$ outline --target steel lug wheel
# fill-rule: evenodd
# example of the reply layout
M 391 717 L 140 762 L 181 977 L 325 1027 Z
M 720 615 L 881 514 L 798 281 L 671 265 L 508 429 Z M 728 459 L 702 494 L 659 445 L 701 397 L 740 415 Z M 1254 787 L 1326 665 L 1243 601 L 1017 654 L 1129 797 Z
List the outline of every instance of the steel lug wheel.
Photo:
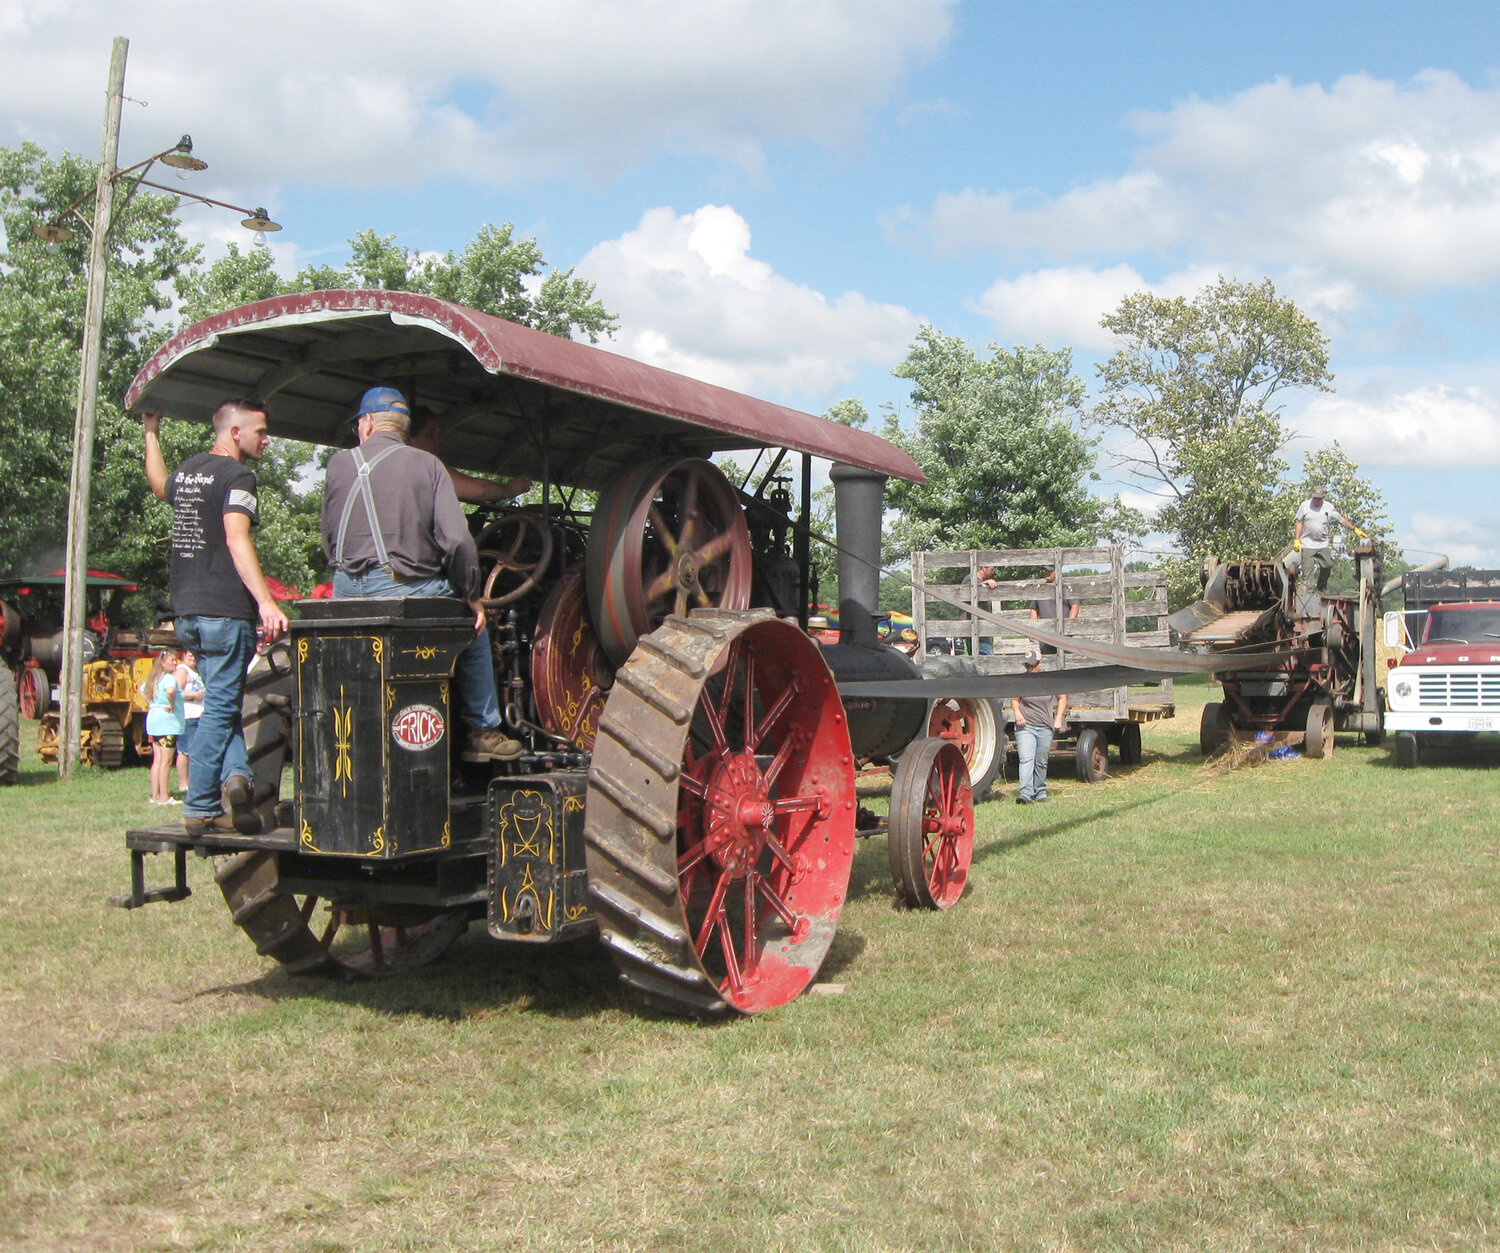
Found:
M 918 741 L 902 753 L 892 782 L 888 843 L 888 854 L 898 896 L 909 907 L 945 909 L 958 902 L 963 893 L 972 859 L 974 828 L 974 808 L 967 767 L 957 745 L 941 739 L 929 738 Z

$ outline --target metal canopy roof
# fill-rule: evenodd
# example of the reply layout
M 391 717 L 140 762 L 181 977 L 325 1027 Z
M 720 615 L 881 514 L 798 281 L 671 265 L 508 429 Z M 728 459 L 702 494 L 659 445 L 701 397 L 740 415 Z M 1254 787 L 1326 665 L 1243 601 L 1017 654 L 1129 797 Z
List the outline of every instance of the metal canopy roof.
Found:
M 403 292 L 331 290 L 273 298 L 233 309 L 190 326 L 158 348 L 125 395 L 126 408 L 158 409 L 175 418 L 206 421 L 222 400 L 249 395 L 266 402 L 272 435 L 335 446 L 351 440 L 346 421 L 364 390 L 379 383 L 399 387 L 416 406 L 431 406 L 444 424 L 444 460 L 482 473 L 542 475 L 545 460 L 554 481 L 595 489 L 607 483 L 625 466 L 653 456 L 703 456 L 722 451 L 785 448 L 918 482 L 924 477 L 914 461 L 895 446 L 874 435 L 426 296 Z

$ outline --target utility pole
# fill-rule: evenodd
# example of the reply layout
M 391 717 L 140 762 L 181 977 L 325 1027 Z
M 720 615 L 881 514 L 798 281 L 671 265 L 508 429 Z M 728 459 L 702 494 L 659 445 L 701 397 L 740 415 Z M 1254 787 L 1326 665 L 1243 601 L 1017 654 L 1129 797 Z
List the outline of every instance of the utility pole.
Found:
M 88 527 L 106 281 L 106 258 L 119 140 L 128 39 L 114 38 L 100 156 L 90 254 L 81 364 L 75 419 L 65 567 L 66 594 L 61 682 L 60 738 L 58 762 L 59 777 L 69 777 L 79 763 L 81 739 L 83 642 L 86 606 Z

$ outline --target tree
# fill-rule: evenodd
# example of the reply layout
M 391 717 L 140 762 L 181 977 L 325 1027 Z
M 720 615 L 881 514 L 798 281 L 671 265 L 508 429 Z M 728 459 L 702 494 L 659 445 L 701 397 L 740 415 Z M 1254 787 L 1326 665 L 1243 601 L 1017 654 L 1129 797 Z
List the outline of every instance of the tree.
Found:
M 1152 520 L 1154 528 L 1174 536 L 1180 553 L 1172 579 L 1174 603 L 1194 589 L 1197 569 L 1204 557 L 1273 556 L 1287 541 L 1283 451 L 1288 437 L 1280 419 L 1284 393 L 1293 388 L 1331 389 L 1326 339 L 1315 322 L 1277 294 L 1270 279 L 1252 285 L 1220 278 L 1191 300 L 1136 293 L 1100 322 L 1124 342 L 1099 371 L 1104 393 L 1089 415 L 1093 422 L 1126 438 L 1114 455 L 1140 483 L 1167 500 Z
M 499 228 L 486 224 L 460 254 L 450 252 L 441 257 L 417 252 L 371 230 L 361 231 L 349 241 L 351 254 L 345 266 L 308 266 L 287 280 L 275 273 L 270 253 L 256 247 L 243 254 L 232 244 L 227 255 L 193 278 L 184 307 L 189 321 L 271 295 L 346 287 L 409 291 L 428 294 L 564 337 L 580 334 L 593 343 L 616 328 L 619 321 L 594 297 L 594 285 L 575 277 L 572 269 L 544 273 L 545 264 L 535 238 L 516 239 L 511 223 Z
M 894 414 L 888 414 L 883 435 L 911 455 L 929 480 L 924 486 L 891 480 L 886 502 L 901 513 L 885 534 L 888 559 L 916 550 L 1034 547 L 1089 544 L 1110 532 L 1123 538 L 1142 521 L 1117 503 L 1092 497 L 1086 485 L 1095 480 L 1092 444 L 1075 426 L 1084 398 L 1084 386 L 1072 371 L 1070 351 L 1018 346 L 1007 350 L 991 345 L 989 358 L 981 358 L 961 339 L 924 325 L 895 374 L 912 382 L 911 400 L 916 412 L 915 431 L 902 430 Z
M 34 227 L 57 219 L 70 204 L 89 196 L 98 173 L 95 165 L 69 153 L 54 161 L 29 142 L 18 149 L 0 149 L 0 216 L 4 237 L 0 260 L 0 569 L 16 572 L 61 564 L 85 300 L 88 233 L 81 227 L 72 241 L 50 244 L 36 239 Z M 107 294 L 102 327 L 100 393 L 89 526 L 95 562 L 110 538 L 140 528 L 151 495 L 140 470 L 140 435 L 121 441 L 130 426 L 117 402 L 154 346 L 168 333 L 162 315 L 172 307 L 176 285 L 198 259 L 198 249 L 182 240 L 171 197 L 129 193 L 123 188 L 109 236 Z M 132 462 L 134 473 L 126 491 L 122 467 Z M 102 489 L 114 476 L 120 490 Z M 136 568 L 118 571 L 136 578 Z

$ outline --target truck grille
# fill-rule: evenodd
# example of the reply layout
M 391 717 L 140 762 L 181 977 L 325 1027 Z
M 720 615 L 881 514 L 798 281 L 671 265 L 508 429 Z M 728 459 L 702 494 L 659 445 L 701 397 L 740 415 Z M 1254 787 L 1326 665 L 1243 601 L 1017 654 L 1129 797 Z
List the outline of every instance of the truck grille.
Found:
M 1424 709 L 1500 709 L 1500 671 L 1486 670 L 1460 670 L 1456 671 L 1420 674 L 1417 684 L 1418 707 Z

